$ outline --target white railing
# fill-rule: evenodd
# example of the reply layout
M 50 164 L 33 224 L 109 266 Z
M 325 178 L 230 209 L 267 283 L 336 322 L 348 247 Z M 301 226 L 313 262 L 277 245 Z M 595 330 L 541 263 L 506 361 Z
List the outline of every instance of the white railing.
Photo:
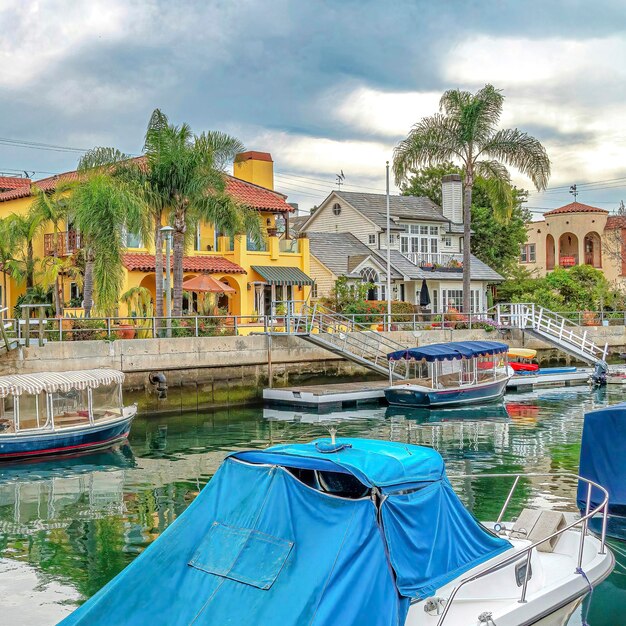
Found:
M 432 266 L 434 268 L 455 269 L 460 271 L 462 268 L 462 264 L 463 256 L 460 254 L 442 253 L 402 252 L 403 256 L 408 259 L 411 263 L 420 267 Z
M 608 343 L 601 348 L 588 338 L 588 331 L 575 324 L 570 320 L 561 315 L 532 303 L 514 303 L 512 304 L 497 304 L 496 309 L 495 320 L 498 325 L 521 329 L 532 329 L 560 347 L 573 349 L 579 355 L 594 361 L 605 361 L 608 351 Z
M 491 474 L 487 473 L 475 475 L 449 475 L 450 480 L 461 479 L 513 478 L 514 482 L 504 503 L 496 522 L 500 524 L 521 478 L 535 477 L 542 478 L 558 476 L 558 477 L 573 478 L 587 484 L 585 513 L 580 518 L 566 525 L 561 529 L 536 541 L 530 545 L 519 550 L 515 550 L 513 554 L 463 579 L 455 586 L 447 600 L 443 611 L 436 626 L 443 626 L 451 606 L 460 589 L 466 585 L 498 570 L 505 566 L 516 562 L 525 556 L 526 562 L 526 569 L 519 600 L 520 604 L 526 601 L 527 588 L 531 569 L 530 564 L 532 552 L 540 545 L 555 538 L 576 527 L 580 526 L 580 538 L 577 557 L 577 567 L 579 571 L 582 566 L 583 554 L 589 519 L 602 512 L 602 522 L 600 554 L 606 554 L 606 536 L 608 513 L 608 493 L 602 486 L 595 482 L 572 473 L 546 474 L 542 473 L 518 474 Z M 597 488 L 602 494 L 602 502 L 591 511 L 592 488 Z

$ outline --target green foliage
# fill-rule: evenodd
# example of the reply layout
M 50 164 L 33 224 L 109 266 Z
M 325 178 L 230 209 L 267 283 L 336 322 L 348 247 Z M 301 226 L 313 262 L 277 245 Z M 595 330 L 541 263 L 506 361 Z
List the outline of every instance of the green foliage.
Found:
M 53 302 L 53 296 L 52 289 L 43 287 L 39 285 L 35 285 L 35 286 L 27 288 L 26 292 L 17 297 L 14 309 L 14 316 L 16 319 L 20 319 L 23 313 L 21 305 L 43 304 L 48 305 L 45 310 L 45 316 L 49 316 L 53 315 L 54 311 L 52 304 Z M 27 309 L 24 313 L 24 317 L 29 317 L 29 313 Z M 38 315 L 38 308 L 34 309 Z
M 351 307 L 366 300 L 368 291 L 372 288 L 372 284 L 361 282 L 357 283 L 351 282 L 345 277 L 339 277 L 330 293 L 328 298 L 324 299 L 323 303 L 330 308 L 338 312 L 347 312 L 346 308 Z
M 600 270 L 587 265 L 580 265 L 567 269 L 558 267 L 543 278 L 533 278 L 526 270 L 520 269 L 515 272 L 512 278 L 498 287 L 497 300 L 501 302 L 531 302 L 555 311 L 574 312 L 604 309 L 611 310 L 624 310 L 626 294 L 613 288 Z
M 476 257 L 506 277 L 510 275 L 518 266 L 519 250 L 527 238 L 526 224 L 530 222 L 531 216 L 522 204 L 526 197 L 526 192 L 509 185 L 508 193 L 514 202 L 508 215 L 504 216 L 494 207 L 492 198 L 493 192 L 490 181 L 481 177 L 477 177 L 474 186 L 471 211 L 472 226 L 471 251 Z M 402 195 L 426 196 L 441 207 L 441 180 L 444 175 L 454 173 L 463 174 L 463 169 L 449 162 L 416 170 L 410 179 L 401 186 Z
M 106 322 L 103 320 L 97 320 L 82 318 L 76 318 L 71 321 L 72 329 L 63 333 L 63 340 L 76 341 L 99 340 L 107 340 Z

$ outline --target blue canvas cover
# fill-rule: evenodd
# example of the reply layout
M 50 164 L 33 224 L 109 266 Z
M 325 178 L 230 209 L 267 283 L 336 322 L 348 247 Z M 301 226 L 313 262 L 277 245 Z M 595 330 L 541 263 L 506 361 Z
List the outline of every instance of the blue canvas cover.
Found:
M 317 626 L 401 626 L 406 619 L 410 598 L 424 599 L 461 573 L 511 548 L 509 543 L 486 530 L 467 512 L 447 481 L 442 459 L 436 451 L 415 445 L 345 438 L 332 443 L 325 440 L 232 454 L 186 511 L 120 575 L 64 621 L 63 626 L 102 626 L 106 624 L 150 625 Z M 351 499 L 326 494 L 300 482 L 286 467 L 349 473 L 374 490 L 374 495 Z
M 626 515 L 626 402 L 585 413 L 581 447 L 579 475 L 600 484 L 609 492 L 609 511 L 621 515 Z M 587 485 L 579 481 L 577 497 L 579 509 L 584 510 L 586 506 Z M 603 493 L 594 487 L 591 496 L 592 509 L 602 503 Z
M 508 352 L 509 346 L 501 342 L 483 341 L 466 341 L 464 342 L 453 342 L 437 344 L 432 344 L 420 347 L 406 349 L 392 352 L 387 355 L 388 360 L 424 360 L 428 362 L 451 360 L 459 360 L 463 358 L 470 358 L 489 355 L 499 354 Z

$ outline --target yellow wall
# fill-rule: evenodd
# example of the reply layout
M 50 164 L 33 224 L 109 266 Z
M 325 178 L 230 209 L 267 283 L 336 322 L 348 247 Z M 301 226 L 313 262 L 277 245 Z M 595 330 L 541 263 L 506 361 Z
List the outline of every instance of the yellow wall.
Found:
M 196 251 L 192 245 L 185 256 L 221 256 L 235 263 L 245 270 L 246 274 L 215 274 L 216 279 L 223 280 L 235 288 L 238 292 L 229 299 L 229 313 L 236 315 L 252 316 L 254 311 L 254 287 L 248 288 L 248 283 L 262 279 L 252 269 L 253 265 L 271 265 L 285 267 L 297 267 L 310 276 L 309 239 L 298 239 L 298 253 L 281 252 L 279 237 L 269 237 L 267 251 L 257 252 L 246 250 L 246 237 L 235 237 L 234 249 L 229 251 L 230 241 L 226 236 L 218 240 L 218 250 L 214 249 L 214 227 L 210 224 L 202 224 L 200 228 L 200 251 Z M 154 272 L 130 271 L 125 269 L 122 293 L 133 287 L 143 285 L 155 294 L 155 281 Z M 13 213 L 23 214 L 28 211 L 32 202 L 32 198 L 22 198 L 16 200 L 0 203 L 0 218 L 4 218 Z M 25 291 L 24 285 L 19 285 L 9 278 L 7 292 L 9 307 L 13 307 L 18 296 Z M 275 228 L 276 216 L 268 212 L 260 212 L 263 228 Z M 41 259 L 44 255 L 44 232 L 35 239 L 35 256 Z M 310 288 L 293 288 L 293 298 L 299 300 L 307 300 L 310 294 Z M 153 242 L 145 248 L 128 250 L 129 252 L 154 254 L 155 250 Z M 64 302 L 70 302 L 70 278 L 65 278 L 64 283 Z M 126 307 L 121 304 L 119 310 L 120 315 L 128 315 Z M 45 228 L 46 233 L 52 233 L 52 226 Z M 185 275 L 186 279 L 196 274 L 190 272 Z M 207 250 L 207 246 L 211 246 L 212 250 Z

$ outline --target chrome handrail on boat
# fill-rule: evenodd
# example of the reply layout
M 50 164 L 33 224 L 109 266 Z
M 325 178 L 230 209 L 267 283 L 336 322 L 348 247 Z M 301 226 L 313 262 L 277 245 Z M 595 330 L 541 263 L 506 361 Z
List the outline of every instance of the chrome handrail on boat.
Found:
M 520 560 L 522 556 L 526 555 L 526 567 L 523 585 L 519 602 L 525 603 L 530 570 L 530 563 L 532 552 L 537 546 L 563 534 L 570 529 L 582 524 L 580 541 L 577 560 L 577 569 L 581 569 L 585 537 L 587 535 L 588 521 L 602 510 L 601 554 L 606 554 L 606 534 L 608 510 L 608 491 L 599 484 L 583 477 L 572 473 L 543 473 L 499 474 L 487 473 L 485 474 L 467 474 L 451 475 L 448 479 L 481 478 L 515 478 L 514 482 L 501 510 L 496 523 L 501 521 L 508 506 L 521 477 L 561 477 L 574 478 L 585 483 L 587 487 L 585 515 L 564 527 L 507 557 L 461 580 L 454 588 L 445 602 L 445 606 L 436 626 L 442 626 L 453 602 L 460 589 L 468 583 L 479 579 L 505 566 Z M 603 499 L 600 505 L 590 511 L 591 492 L 594 486 L 603 493 Z

